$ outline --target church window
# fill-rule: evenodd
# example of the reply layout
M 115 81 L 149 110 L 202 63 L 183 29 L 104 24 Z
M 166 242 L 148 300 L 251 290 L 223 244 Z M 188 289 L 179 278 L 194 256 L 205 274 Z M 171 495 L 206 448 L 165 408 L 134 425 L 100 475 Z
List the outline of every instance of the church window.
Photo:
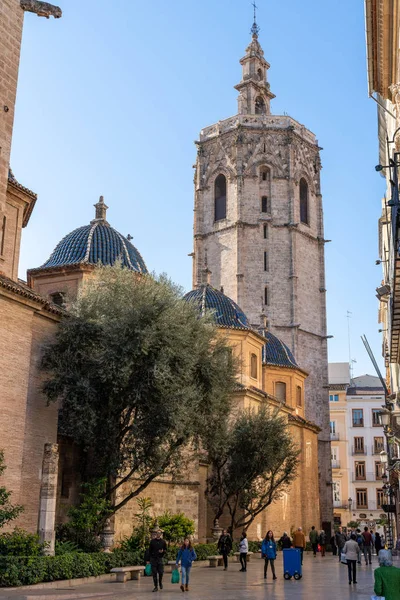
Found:
M 264 251 L 264 271 L 268 271 L 269 269 L 268 252 L 266 251 Z
M 266 150 L 266 145 L 264 142 L 263 147 L 263 151 L 265 154 Z
M 2 222 L 0 232 L 0 255 L 3 255 L 4 251 L 5 236 L 6 224 L 6 216 L 4 216 Z
M 260 181 L 263 182 L 268 182 L 270 177 L 270 172 L 268 167 L 261 167 L 259 172 L 260 174 Z
M 65 297 L 63 293 L 59 292 L 56 292 L 50 295 L 50 297 L 52 302 L 57 305 L 61 307 L 63 307 L 65 304 Z
M 221 174 L 215 179 L 214 190 L 214 201 L 215 217 L 215 221 L 221 220 L 226 218 L 226 180 L 225 175 Z
M 258 96 L 255 100 L 255 114 L 264 114 L 266 113 L 266 109 L 264 99 L 260 96 Z
M 297 406 L 302 406 L 302 391 L 301 386 L 297 386 L 296 389 L 296 402 Z
M 269 199 L 267 196 L 262 196 L 261 201 L 261 212 L 265 213 L 270 214 L 271 210 Z
M 269 304 L 269 293 L 268 286 L 265 286 L 264 291 L 264 304 L 268 306 Z
M 286 383 L 282 382 L 276 382 L 275 385 L 275 396 L 278 400 L 282 402 L 286 402 Z
M 309 224 L 309 218 L 308 195 L 308 185 L 305 179 L 303 177 L 300 181 L 300 220 L 302 223 Z
M 261 81 L 263 79 L 263 75 L 262 70 L 260 67 L 257 71 L 258 80 Z
M 255 379 L 257 379 L 257 355 L 253 353 L 251 355 L 251 377 Z
M 263 235 L 264 239 L 268 239 L 268 226 L 265 224 L 264 223 L 263 230 Z

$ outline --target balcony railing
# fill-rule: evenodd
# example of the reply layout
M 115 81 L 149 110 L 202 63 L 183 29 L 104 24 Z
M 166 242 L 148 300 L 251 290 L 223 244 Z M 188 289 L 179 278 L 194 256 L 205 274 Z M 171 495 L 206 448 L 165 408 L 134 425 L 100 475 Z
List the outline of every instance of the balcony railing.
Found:
M 332 458 L 332 468 L 335 469 L 340 469 L 340 461 L 338 460 L 333 460 Z
M 340 439 L 339 434 L 340 433 L 332 433 L 331 431 L 330 435 L 330 439 L 333 441 L 338 441 Z
M 367 447 L 365 446 L 361 448 L 353 446 L 352 447 L 352 455 L 367 455 Z
M 352 475 L 352 481 L 355 482 L 366 482 L 364 481 L 371 482 L 376 481 L 380 482 L 380 479 L 377 479 L 375 473 L 368 472 L 363 475 L 365 476 L 360 476 L 353 472 Z

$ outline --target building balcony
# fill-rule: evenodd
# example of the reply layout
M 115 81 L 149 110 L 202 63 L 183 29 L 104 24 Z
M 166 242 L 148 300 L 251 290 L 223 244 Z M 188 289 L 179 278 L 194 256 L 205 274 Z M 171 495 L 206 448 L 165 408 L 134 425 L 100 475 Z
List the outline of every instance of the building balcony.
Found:
M 361 477 L 357 475 L 353 471 L 352 476 L 352 482 L 358 483 L 369 482 L 376 482 L 381 483 L 381 479 L 377 479 L 375 473 L 368 472 L 362 477 Z
M 330 440 L 333 441 L 338 441 L 340 439 L 339 434 L 340 433 L 330 433 Z
M 342 468 L 340 466 L 340 461 L 338 460 L 332 460 L 331 463 L 332 469 L 338 469 Z
M 367 449 L 366 447 L 360 448 L 352 446 L 352 455 L 358 455 L 362 456 L 363 455 L 367 455 Z

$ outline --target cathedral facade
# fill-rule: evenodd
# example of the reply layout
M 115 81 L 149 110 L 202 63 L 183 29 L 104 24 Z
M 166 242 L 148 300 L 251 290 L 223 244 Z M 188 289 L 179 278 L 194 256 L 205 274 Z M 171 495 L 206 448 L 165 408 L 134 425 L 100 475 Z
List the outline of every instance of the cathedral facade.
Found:
M 267 315 L 269 329 L 283 340 L 293 352 L 298 362 L 309 374 L 305 386 L 305 416 L 319 426 L 319 490 L 322 521 L 327 524 L 332 521 L 332 504 L 327 355 L 323 215 L 320 183 L 320 149 L 314 134 L 289 116 L 271 115 L 270 103 L 273 98 L 267 76 L 269 67 L 258 39 L 258 26 L 253 24 L 252 39 L 242 60 L 242 81 L 235 87 L 238 92 L 238 114 L 203 129 L 198 140 L 195 176 L 193 276 L 193 285 L 199 285 L 205 260 L 211 272 L 211 285 L 223 291 L 241 306 L 254 328 L 259 327 L 261 315 Z
M 325 435 L 324 404 L 320 401 L 326 351 L 323 292 L 318 288 L 320 305 L 316 305 L 314 279 L 323 284 L 323 247 L 318 148 L 312 134 L 287 117 L 271 117 L 268 104 L 273 97 L 266 82 L 267 65 L 255 33 L 243 62 L 244 79 L 237 87 L 240 93 L 240 115 L 203 131 L 199 142 L 196 178 L 194 289 L 184 298 L 214 312 L 215 324 L 228 339 L 241 363 L 235 402 L 243 409 L 267 404 L 279 408 L 286 417 L 296 444 L 301 448 L 299 476 L 282 498 L 260 515 L 248 531 L 251 538 L 263 537 L 267 528 L 279 530 L 320 524 L 321 516 L 318 504 L 318 456 L 324 465 L 321 447 Z M 24 505 L 25 511 L 14 524 L 31 532 L 39 531 L 44 539 L 53 540 L 54 523 L 65 521 L 69 505 L 79 502 L 79 449 L 57 433 L 58 406 L 47 406 L 41 390 L 42 380 L 40 362 L 43 346 L 52 339 L 68 305 L 99 263 L 112 264 L 118 260 L 135 275 L 147 276 L 146 265 L 136 247 L 109 224 L 103 197 L 96 205 L 94 219 L 65 236 L 42 266 L 29 270 L 27 283 L 17 277 L 22 228 L 26 226 L 37 199 L 36 194 L 19 183 L 9 169 L 9 164 L 24 8 L 18 0 L 7 0 L 0 6 L 0 53 L 5 60 L 0 62 L 1 91 L 8 103 L 0 127 L 0 375 L 1 444 L 8 467 L 0 482 L 13 492 L 12 501 Z M 152 498 L 156 513 L 182 511 L 195 521 L 198 539 L 208 539 L 214 518 L 204 494 L 209 465 L 198 462 L 186 481 L 161 478 L 150 485 L 143 494 Z M 133 501 L 115 516 L 114 526 L 117 539 L 131 534 L 136 505 Z M 319 484 L 330 476 L 326 466 Z M 309 302 L 307 318 L 301 305 Z M 309 222 L 301 222 L 301 213 Z

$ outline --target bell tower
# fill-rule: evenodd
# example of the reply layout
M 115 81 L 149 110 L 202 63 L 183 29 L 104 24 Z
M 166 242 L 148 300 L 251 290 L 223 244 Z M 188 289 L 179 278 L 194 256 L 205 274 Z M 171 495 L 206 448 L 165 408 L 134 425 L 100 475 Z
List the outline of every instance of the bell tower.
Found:
M 197 157 L 195 174 L 193 284 L 200 285 L 206 255 L 212 287 L 221 289 L 241 307 L 254 328 L 260 328 L 260 313 L 265 315 L 270 331 L 282 340 L 292 351 L 298 364 L 309 373 L 305 385 L 305 417 L 322 428 L 319 437 L 320 505 L 322 520 L 328 529 L 332 519 L 332 504 L 326 321 L 323 214 L 320 184 L 320 148 L 314 134 L 292 117 L 271 114 L 271 101 L 274 97 L 266 77 L 269 67 L 258 39 L 259 30 L 255 21 L 251 30 L 251 41 L 242 60 L 242 81 L 234 88 L 239 91 L 238 114 L 202 129 L 197 143 Z
M 264 53 L 258 40 L 259 27 L 256 23 L 254 14 L 254 22 L 251 29 L 252 37 L 252 41 L 246 49 L 246 54 L 240 61 L 242 68 L 242 81 L 234 88 L 239 91 L 238 106 L 238 113 L 251 115 L 254 114 L 270 115 L 270 100 L 276 97 L 270 91 L 270 85 L 267 79 L 267 72 L 270 67 L 269 63 L 264 59 Z

